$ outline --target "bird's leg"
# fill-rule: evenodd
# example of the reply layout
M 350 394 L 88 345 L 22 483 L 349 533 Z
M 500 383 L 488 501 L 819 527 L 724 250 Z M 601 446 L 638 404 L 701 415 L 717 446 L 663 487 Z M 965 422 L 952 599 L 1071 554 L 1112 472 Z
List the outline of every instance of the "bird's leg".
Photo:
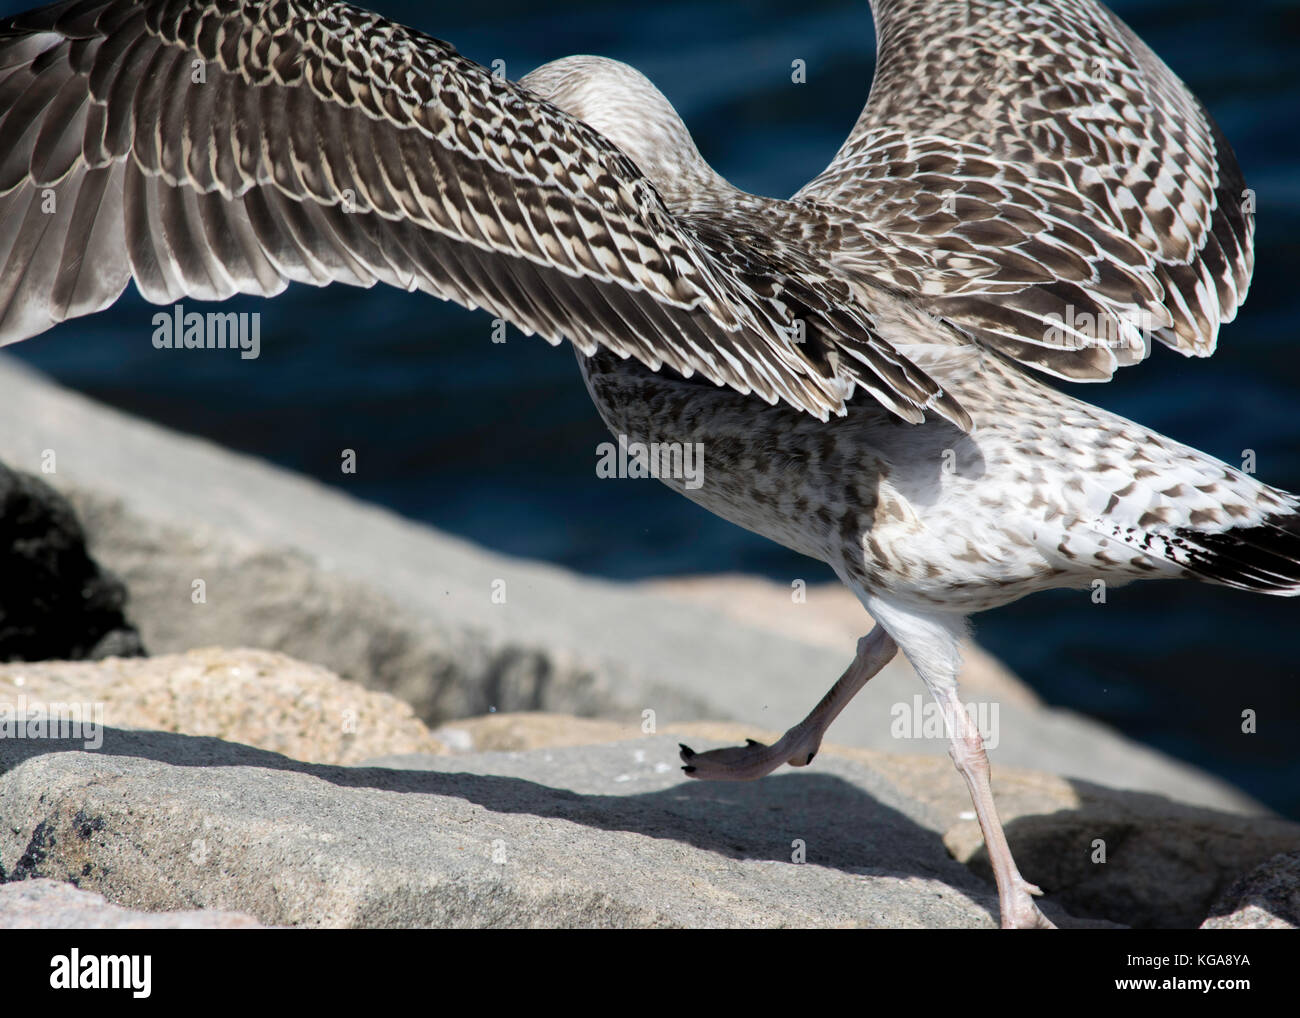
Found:
M 856 693 L 893 658 L 897 650 L 896 643 L 878 624 L 868 635 L 860 639 L 854 661 L 805 719 L 787 731 L 782 738 L 769 747 L 752 739 L 744 746 L 726 748 L 697 753 L 682 744 L 680 756 L 687 765 L 682 769 L 693 778 L 708 780 L 752 780 L 764 776 L 783 764 L 804 766 L 810 763 L 818 751 L 825 731 Z
M 1043 894 L 1040 889 L 1023 878 L 1015 863 L 994 804 L 990 781 L 990 769 L 981 734 L 961 703 L 955 686 L 935 693 L 944 716 L 951 742 L 950 755 L 968 786 L 994 873 L 999 899 L 1001 926 L 1005 929 L 1046 929 L 1055 928 L 1033 901 L 1033 896 Z

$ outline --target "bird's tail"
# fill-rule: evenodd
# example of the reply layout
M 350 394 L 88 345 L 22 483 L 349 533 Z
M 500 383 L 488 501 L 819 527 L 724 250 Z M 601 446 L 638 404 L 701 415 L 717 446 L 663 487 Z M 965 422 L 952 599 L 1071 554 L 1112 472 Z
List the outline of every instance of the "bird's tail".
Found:
M 1176 546 L 1182 552 L 1175 560 L 1197 578 L 1230 586 L 1274 595 L 1289 596 L 1300 594 L 1300 510 L 1265 515 L 1260 521 L 1215 532 L 1186 527 L 1175 528 Z M 1295 496 L 1286 495 L 1292 503 L 1300 502 Z
M 1119 450 L 1132 470 L 1125 485 L 1109 490 L 1096 530 L 1139 551 L 1156 574 L 1184 576 L 1233 587 L 1282 596 L 1300 595 L 1300 496 L 1263 483 L 1245 470 L 1229 465 L 1208 454 L 1143 429 L 1128 447 L 1111 442 L 1106 454 Z

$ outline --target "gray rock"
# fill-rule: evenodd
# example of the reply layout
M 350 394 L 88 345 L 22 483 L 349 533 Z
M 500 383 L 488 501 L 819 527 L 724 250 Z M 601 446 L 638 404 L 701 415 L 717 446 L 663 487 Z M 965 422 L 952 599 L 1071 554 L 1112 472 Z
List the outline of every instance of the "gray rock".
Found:
M 0 741 L 0 817 L 0 864 L 8 878 L 73 881 L 135 911 L 216 909 L 251 913 L 264 924 L 329 927 L 638 927 L 793 926 L 962 927 L 993 925 L 994 891 L 945 853 L 934 816 L 879 773 L 846 759 L 831 759 L 816 772 L 778 775 L 761 782 L 709 786 L 682 779 L 673 738 L 660 736 L 602 746 L 463 756 L 418 756 L 384 761 L 388 766 L 346 767 L 299 763 L 277 754 L 207 738 L 111 730 L 96 754 L 57 742 Z M 791 861 L 802 843 L 807 861 Z
M 779 628 L 745 624 L 707 607 L 630 586 L 585 579 L 547 565 L 510 559 L 429 530 L 309 480 L 110 410 L 51 384 L 29 369 L 0 358 L 0 457 L 19 469 L 36 469 L 46 448 L 57 451 L 58 470 L 46 477 L 79 509 L 95 558 L 126 580 L 134 616 L 151 651 L 165 654 L 207 645 L 248 646 L 281 651 L 405 699 L 430 724 L 495 710 L 549 710 L 639 723 L 644 711 L 653 710 L 660 725 L 700 718 L 730 718 L 763 728 L 783 730 L 805 714 L 849 662 L 854 648 L 809 645 Z M 1000 709 L 1000 738 L 992 762 L 1084 778 L 1116 787 L 1154 791 L 1213 808 L 1260 813 L 1262 807 L 1222 782 L 1121 737 L 1103 725 L 1064 711 L 1040 708 L 1020 695 L 985 693 Z M 942 740 L 897 738 L 890 713 L 911 704 L 922 687 L 901 657 L 881 673 L 831 729 L 838 743 L 934 756 L 947 752 Z
M 117 728 L 144 729 L 207 736 L 282 753 L 299 760 L 347 765 L 383 752 L 446 752 L 446 743 L 433 736 L 405 702 L 347 681 L 322 668 L 272 652 L 242 649 L 204 648 L 184 654 L 87 662 L 0 663 L 0 738 L 4 738 L 8 704 L 30 715 L 90 721 Z
M 238 929 L 261 928 L 255 919 L 245 914 L 210 910 L 166 912 L 143 912 L 124 909 L 108 903 L 102 895 L 83 890 L 71 884 L 38 878 L 0 885 L 0 929 Z
M 54 488 L 32 475 L 15 472 L 0 464 L 0 661 L 58 659 L 97 659 L 112 655 L 127 656 L 144 653 L 138 634 L 123 614 L 127 591 L 119 579 L 103 570 L 88 554 L 85 537 L 71 505 Z
M 999 807 L 1019 868 L 1061 905 L 1076 915 L 1121 920 L 1130 926 L 1145 928 L 1196 928 L 1227 885 L 1278 851 L 1300 848 L 1300 825 L 1277 819 L 1236 816 L 1193 807 L 1145 793 L 1119 792 L 1084 782 L 1071 782 L 1072 806 L 1051 812 L 1042 802 L 1023 803 L 1016 794 L 1001 795 L 1008 782 L 999 779 Z M 949 829 L 944 841 L 957 859 L 967 862 L 977 874 L 992 879 L 986 848 L 973 821 Z
M 1201 929 L 1300 929 L 1300 851 L 1293 851 L 1272 857 L 1235 883 L 1222 895 L 1211 910 L 1209 917 L 1201 924 Z
M 150 911 L 211 909 L 249 913 L 265 924 L 343 927 L 398 926 L 812 926 L 949 927 L 991 926 L 996 905 L 992 886 L 956 860 L 971 856 L 959 780 L 927 758 L 827 746 L 813 767 L 751 783 L 703 784 L 681 777 L 676 740 L 732 739 L 732 727 L 695 725 L 680 733 L 591 746 L 543 746 L 523 751 L 382 757 L 351 767 L 304 763 L 261 749 L 205 737 L 109 729 L 98 752 L 59 740 L 0 739 L 0 879 L 74 882 L 128 909 Z M 1300 827 L 1276 820 L 1251 837 L 1251 820 L 1009 769 L 999 783 L 999 802 L 1025 875 L 1047 886 L 1047 913 L 1061 925 L 1105 925 L 1130 918 L 1152 927 L 1182 925 L 1215 884 L 1246 869 L 1264 844 L 1300 845 Z M 553 718 L 549 736 L 535 719 L 498 718 L 471 727 L 480 738 L 564 739 L 565 719 Z M 1092 836 L 1112 838 L 1107 866 L 1084 866 Z M 1262 924 L 1254 913 L 1237 924 Z
M 1001 768 L 996 775 L 997 806 L 1020 870 L 1047 892 L 1047 901 L 1076 915 L 1142 927 L 1193 928 L 1199 923 L 1224 888 L 1274 854 L 1300 848 L 1300 825 L 1276 818 L 1249 817 L 1197 808 L 1152 794 L 1106 788 L 1093 783 L 1011 768 Z M 923 810 L 934 829 L 942 830 L 949 853 L 991 884 L 993 877 L 966 787 L 948 760 L 853 748 L 827 743 L 812 766 L 817 771 L 828 758 L 845 758 L 865 767 Z M 525 750 L 627 740 L 636 736 L 635 726 L 541 714 L 516 714 L 467 719 L 450 725 L 473 750 Z M 778 733 L 758 731 L 735 723 L 697 722 L 659 730 L 698 749 L 738 744 L 748 735 L 770 743 Z

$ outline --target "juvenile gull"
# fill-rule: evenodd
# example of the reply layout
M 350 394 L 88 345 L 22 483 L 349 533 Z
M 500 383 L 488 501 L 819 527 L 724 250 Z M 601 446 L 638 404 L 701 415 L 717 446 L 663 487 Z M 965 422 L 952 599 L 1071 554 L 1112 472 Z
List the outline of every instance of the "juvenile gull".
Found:
M 75 0 L 0 22 L 0 345 L 111 305 L 130 281 L 153 303 L 281 292 L 289 282 L 389 283 L 489 311 L 528 332 L 574 343 L 589 391 L 606 425 L 631 441 L 703 444 L 704 485 L 665 481 L 714 513 L 829 564 L 877 622 L 827 697 L 778 743 L 682 754 L 694 778 L 747 779 L 812 761 L 828 724 L 900 647 L 948 717 L 952 757 L 969 787 L 996 877 L 1003 927 L 1050 926 L 1015 865 L 993 803 L 985 748 L 957 699 L 958 645 L 969 615 L 1042 589 L 1182 576 L 1279 595 L 1300 591 L 1300 503 L 1222 462 L 1058 391 L 1039 376 L 1099 380 L 1148 356 L 1153 339 L 1188 355 L 1207 356 L 1245 296 L 1252 269 L 1253 209 L 1231 150 L 1204 108 L 1130 29 L 1092 0 L 873 0 L 879 55 L 869 102 L 828 169 L 787 201 L 739 192 L 707 166 L 669 102 L 632 67 L 592 56 L 562 58 L 512 84 L 459 55 L 451 46 L 347 5 L 306 0 Z

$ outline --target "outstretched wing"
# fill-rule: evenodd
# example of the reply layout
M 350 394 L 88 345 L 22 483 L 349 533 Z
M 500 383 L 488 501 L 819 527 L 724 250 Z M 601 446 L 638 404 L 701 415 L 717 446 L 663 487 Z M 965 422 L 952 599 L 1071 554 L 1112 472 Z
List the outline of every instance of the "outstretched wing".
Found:
M 132 278 L 150 302 L 277 293 L 291 281 L 417 288 L 471 308 L 481 307 L 555 343 L 566 336 L 587 353 L 601 346 L 657 369 L 664 365 L 816 414 L 840 413 L 855 381 L 831 365 L 814 363 L 790 337 L 794 308 L 746 280 L 666 208 L 655 188 L 619 150 L 591 128 L 456 53 L 451 46 L 347 5 L 309 0 L 72 0 L 0 23 L 0 346 L 112 304 Z M 922 383 L 881 386 L 906 415 L 917 418 L 939 389 L 918 371 Z M 870 345 L 872 339 L 850 313 L 834 323 Z
M 1206 110 L 1159 58 L 1107 9 L 1091 0 L 872 0 L 878 44 L 877 69 L 868 102 L 851 135 L 827 169 L 795 197 L 848 211 L 864 228 L 839 256 L 843 263 L 891 281 L 993 347 L 1052 374 L 1079 379 L 1109 378 L 1116 366 L 1143 359 L 1151 336 L 1186 354 L 1212 354 L 1220 324 L 1231 320 L 1246 294 L 1253 265 L 1253 210 L 1233 153 Z

